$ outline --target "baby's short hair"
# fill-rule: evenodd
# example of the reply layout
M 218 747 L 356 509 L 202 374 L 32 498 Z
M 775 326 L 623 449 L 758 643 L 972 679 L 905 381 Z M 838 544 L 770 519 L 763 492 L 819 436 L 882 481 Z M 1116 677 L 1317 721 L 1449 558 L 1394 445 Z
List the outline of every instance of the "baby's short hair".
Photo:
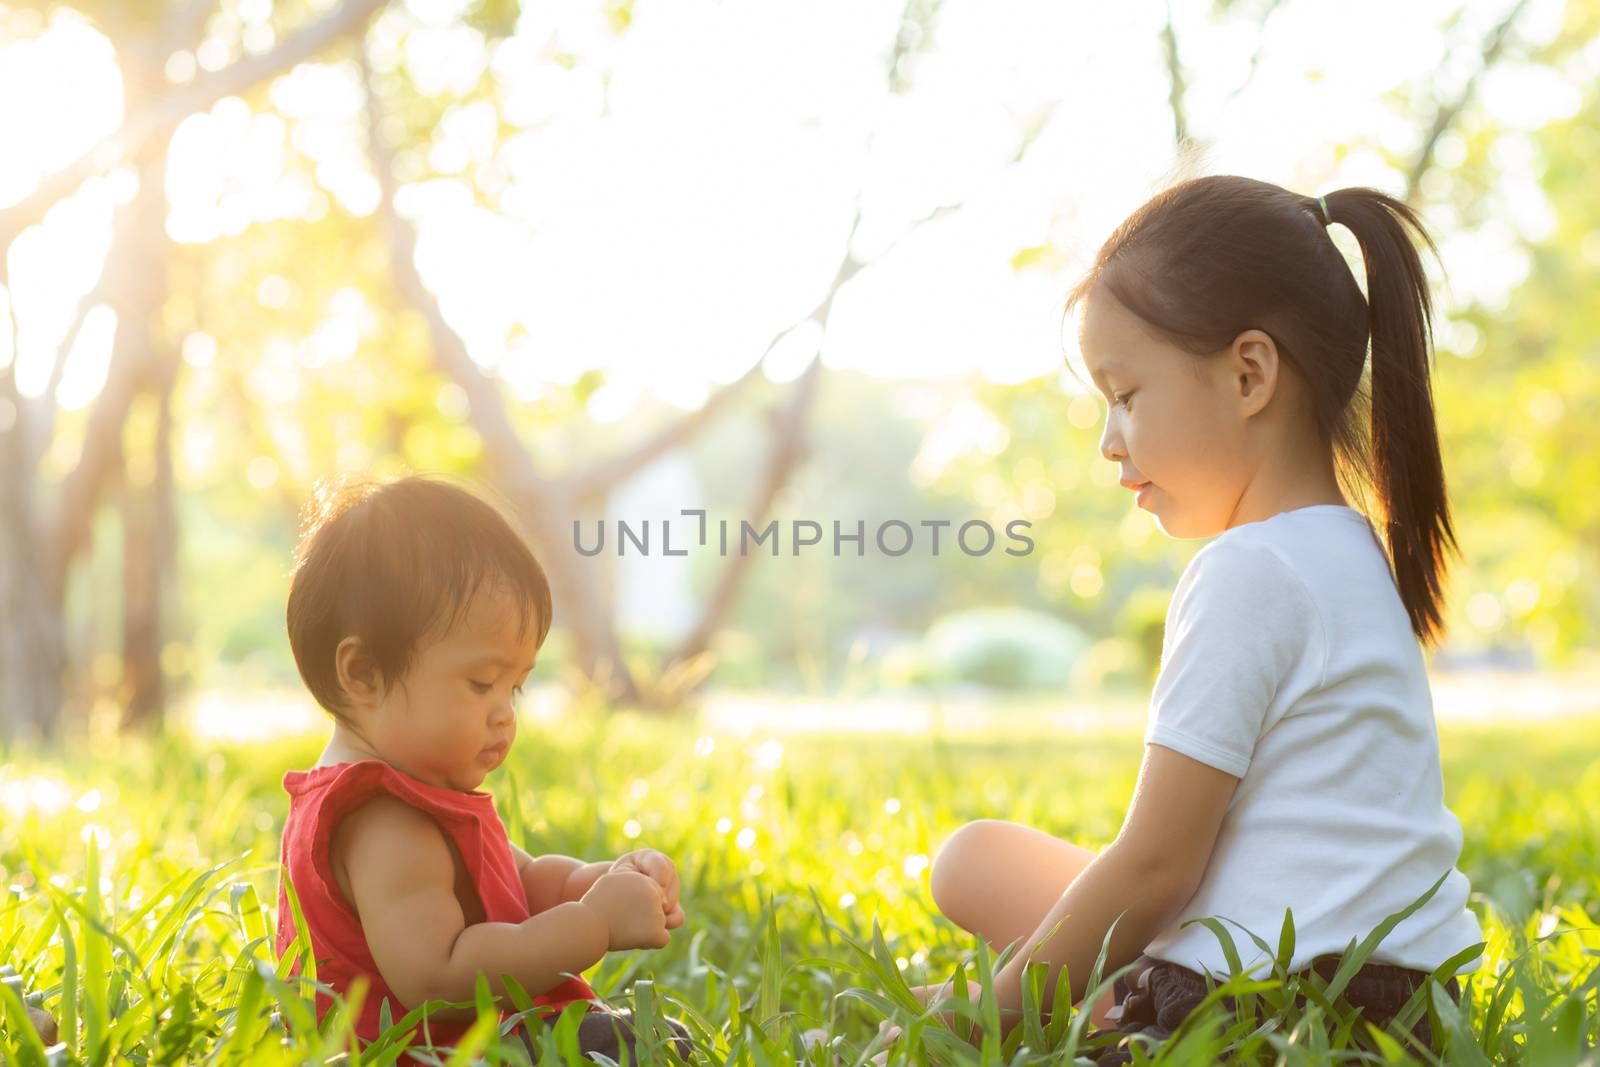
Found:
M 447 634 L 485 581 L 512 596 L 524 634 L 531 622 L 542 646 L 552 622 L 552 598 L 544 570 L 503 510 L 469 490 L 434 476 L 411 475 L 387 480 L 359 480 L 320 484 L 304 510 L 285 615 L 290 645 L 301 676 L 320 705 L 338 719 L 345 703 L 335 664 L 335 649 L 348 635 L 359 638 L 387 687 L 402 679 L 417 649 L 428 636 Z

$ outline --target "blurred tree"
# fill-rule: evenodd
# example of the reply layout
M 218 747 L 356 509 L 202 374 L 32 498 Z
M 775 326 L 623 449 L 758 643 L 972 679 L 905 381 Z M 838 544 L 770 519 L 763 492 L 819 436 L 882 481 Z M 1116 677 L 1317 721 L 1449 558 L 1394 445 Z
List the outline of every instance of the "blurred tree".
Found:
M 186 81 L 169 77 L 173 56 L 196 54 L 217 6 L 215 0 L 117 2 L 73 5 L 116 43 L 124 85 L 124 114 L 118 129 L 103 142 L 39 182 L 32 194 L 0 212 L 0 250 L 8 250 L 15 238 L 87 181 L 119 165 L 133 169 L 139 190 L 118 215 L 112 245 L 100 282 L 80 303 L 80 317 L 102 302 L 117 314 L 117 326 L 107 381 L 91 409 L 76 463 L 48 503 L 38 482 L 39 465 L 53 436 L 54 388 L 30 403 L 16 389 L 14 360 L 4 368 L 0 391 L 12 414 L 0 432 L 8 459 L 7 507 L 0 582 L 10 617 L 28 622 L 6 627 L 0 645 L 0 735 L 55 735 L 62 702 L 66 653 L 63 604 L 69 572 L 87 542 L 94 516 L 108 485 L 124 472 L 124 426 L 139 396 L 154 397 L 156 432 L 145 436 L 146 455 L 134 470 L 150 472 L 126 484 L 126 591 L 133 597 L 124 609 L 124 695 L 129 721 L 147 722 L 162 708 L 160 589 L 167 584 L 162 565 L 174 556 L 170 466 L 170 395 L 176 356 L 172 339 L 161 335 L 158 321 L 167 291 L 161 272 L 168 260 L 165 224 L 164 164 L 171 133 L 182 119 L 228 95 L 243 92 L 364 26 L 384 0 L 349 0 L 297 28 L 264 54 L 241 54 L 231 62 Z M 56 381 L 76 327 L 58 352 L 49 379 Z M 5 254 L 0 255 L 0 284 L 9 288 Z M 48 13 L 65 4 L 20 4 Z
M 52 393 L 76 327 L 59 348 L 50 388 L 36 401 L 24 401 L 8 377 L 9 393 L 19 411 L 6 442 L 22 473 L 8 488 L 18 505 L 7 531 L 17 572 L 3 585 L 16 617 L 41 621 L 20 629 L 0 670 L 20 696 L 5 703 L 42 732 L 53 731 L 68 647 L 61 630 L 72 567 L 88 546 L 93 520 L 112 485 L 122 484 L 122 701 L 128 723 L 149 720 L 163 705 L 164 605 L 176 531 L 172 497 L 173 389 L 209 394 L 238 411 L 236 430 L 259 443 L 241 458 L 257 488 L 298 496 L 277 473 L 303 470 L 307 439 L 321 435 L 315 418 L 285 428 L 284 413 L 257 402 L 284 345 L 298 345 L 285 330 L 297 317 L 308 331 L 327 310 L 316 297 L 376 297 L 374 333 L 390 333 L 397 342 L 382 358 L 411 365 L 397 379 L 360 369 L 357 406 L 333 369 L 313 388 L 347 431 L 350 421 L 382 423 L 376 433 L 362 433 L 368 464 L 488 470 L 514 502 L 551 562 L 580 669 L 615 698 L 644 697 L 623 657 L 608 599 L 586 560 L 566 551 L 557 517 L 602 509 L 609 491 L 699 432 L 762 379 L 759 357 L 745 376 L 621 453 L 578 469 L 547 475 L 532 459 L 528 442 L 506 412 L 496 383 L 478 370 L 416 271 L 411 227 L 392 208 L 395 150 L 385 139 L 394 128 L 414 161 L 455 94 L 418 93 L 403 62 L 382 72 L 389 89 L 370 92 L 372 161 L 383 191 L 376 234 L 346 211 L 326 212 L 307 226 L 285 221 L 198 249 L 175 248 L 164 228 L 163 173 L 172 133 L 184 117 L 252 88 L 363 29 L 384 4 L 378 0 L 350 0 L 317 16 L 291 3 L 268 6 L 274 48 L 251 51 L 238 4 L 215 0 L 86 5 L 75 6 L 115 42 L 126 90 L 126 113 L 117 132 L 0 213 L 0 238 L 8 242 L 86 180 L 120 163 L 134 167 L 139 193 L 119 214 L 117 235 L 100 283 L 80 300 L 80 318 L 102 304 L 118 313 L 109 376 L 82 425 L 79 458 L 53 491 L 39 477 L 56 432 Z M 746 514 L 759 522 L 805 455 L 805 428 L 820 385 L 821 363 L 814 358 L 770 410 L 771 444 Z M 713 583 L 700 621 L 655 674 L 675 681 L 660 698 L 703 675 L 710 643 L 737 597 L 752 559 L 734 556 Z M 909 83 L 908 58 L 929 44 L 937 4 L 919 0 L 907 6 L 888 60 L 891 92 Z M 835 294 L 868 264 L 850 247 L 862 217 L 857 209 L 834 277 L 811 312 L 775 335 L 767 351 L 801 324 L 825 327 Z M 462 23 L 488 40 L 512 31 L 520 6 L 500 0 L 479 0 L 462 10 Z M 440 451 L 436 422 L 465 414 L 481 442 L 464 449 L 457 434 Z M 196 382 L 181 381 L 179 351 L 198 337 L 206 366 Z M 581 415 L 588 377 L 566 399 L 549 402 L 559 420 Z M 420 314 L 422 334 L 385 314 L 388 293 Z M 350 253 L 330 277 L 318 277 L 330 246 Z M 618 33 L 632 21 L 628 5 L 609 6 L 608 18 Z M 185 287 L 170 285 L 165 273 L 186 269 Z M 340 449 L 352 435 L 334 431 L 324 440 Z M 387 259 L 387 285 L 382 264 L 362 256 L 375 248 Z M 381 99 L 403 101 L 387 116 L 378 111 Z M 264 317 L 239 311 L 256 304 L 272 304 Z M 359 278 L 349 277 L 348 261 L 362 264 Z M 45 573 L 43 585 L 28 584 L 35 569 Z M 447 399 L 441 376 L 461 399 Z
M 758 528 L 765 523 L 777 497 L 805 456 L 807 427 L 821 383 L 820 349 L 836 294 L 875 259 L 863 259 L 853 246 L 863 218 L 860 193 L 835 272 L 814 309 L 777 332 L 742 377 L 713 393 L 701 407 L 662 426 L 624 452 L 566 470 L 553 471 L 535 457 L 509 417 L 497 384 L 482 373 L 417 272 L 413 229 L 395 208 L 395 149 L 389 142 L 392 99 L 405 81 L 393 76 L 388 92 L 366 59 L 369 150 L 382 192 L 379 211 L 387 237 L 395 291 L 424 321 L 437 367 L 463 391 L 473 424 L 483 437 L 488 465 L 498 485 L 507 493 L 540 549 L 573 641 L 578 670 L 610 699 L 661 707 L 677 706 L 685 690 L 697 684 L 712 666 L 711 645 L 734 606 L 755 556 L 735 552 L 726 558 L 689 633 L 641 683 L 637 667 L 624 657 L 612 599 L 605 595 L 600 561 L 567 551 L 565 517 L 601 511 L 611 491 L 672 449 L 678 448 L 705 429 L 760 378 L 765 357 L 797 328 L 815 326 L 819 346 L 768 417 L 771 440 L 744 516 Z M 886 64 L 890 92 L 901 92 L 909 85 L 908 58 L 930 41 L 938 4 L 912 0 L 905 8 Z M 913 224 L 901 238 L 960 207 L 944 204 Z M 1021 158 L 1044 124 L 1036 124 L 1025 134 L 1011 163 Z
M 1460 513 L 1471 518 L 1461 537 L 1468 566 L 1455 587 L 1454 617 L 1469 650 L 1522 643 L 1551 665 L 1569 666 L 1594 650 L 1600 597 L 1600 450 L 1595 444 L 1600 412 L 1600 211 L 1591 188 L 1600 160 L 1600 88 L 1594 78 L 1593 42 L 1600 38 L 1600 4 L 1586 0 L 1565 5 L 1562 29 L 1543 47 L 1519 50 L 1520 71 L 1545 69 L 1580 90 L 1568 115 L 1532 128 L 1509 127 L 1480 112 L 1468 112 L 1455 130 L 1450 168 L 1436 168 L 1421 185 L 1428 203 L 1467 230 L 1511 234 L 1513 255 L 1526 257 L 1526 274 L 1504 302 L 1472 300 L 1450 326 L 1437 385 L 1452 497 Z
M 409 56 L 422 19 L 408 4 L 276 0 L 247 18 L 240 0 L 88 0 L 72 6 L 114 41 L 127 102 L 117 131 L 0 214 L 0 248 L 97 175 L 131 175 L 102 276 L 78 303 L 78 326 L 96 308 L 115 312 L 117 328 L 106 382 L 85 412 L 58 409 L 53 398 L 79 327 L 67 331 L 41 395 L 20 395 L 13 360 L 0 370 L 0 611 L 0 735 L 55 730 L 64 677 L 97 677 L 133 723 L 159 715 L 166 681 L 208 661 L 226 661 L 230 680 L 284 670 L 280 592 L 297 510 L 318 476 L 428 468 L 488 478 L 510 499 L 551 563 L 575 666 L 616 697 L 670 699 L 741 638 L 765 657 L 765 677 L 839 668 L 842 648 L 873 647 L 873 633 L 919 629 L 950 608 L 1012 603 L 1048 609 L 1104 643 L 1089 658 L 1107 673 L 1148 671 L 1159 652 L 1159 611 L 1191 547 L 1166 541 L 1123 497 L 1097 447 L 1100 402 L 1046 378 L 1015 387 L 963 381 L 917 416 L 887 412 L 900 388 L 824 371 L 815 357 L 787 384 L 765 380 L 765 353 L 798 326 L 821 335 L 838 292 L 877 260 L 855 248 L 861 210 L 844 226 L 837 264 L 797 322 L 778 331 L 744 376 L 689 414 L 650 415 L 639 438 L 618 450 L 587 407 L 605 372 L 518 397 L 471 358 L 417 269 L 413 224 L 393 207 L 397 191 L 446 176 L 432 162 L 443 120 L 461 106 L 486 104 L 509 139 L 490 67 L 450 88 L 422 87 Z M 1596 220 L 1585 189 L 1597 156 L 1593 0 L 1568 4 L 1561 33 L 1536 50 L 1518 35 L 1532 6 L 1509 0 L 1497 12 L 1465 11 L 1446 21 L 1452 74 L 1397 88 L 1392 101 L 1417 131 L 1415 146 L 1389 156 L 1396 180 L 1446 233 L 1506 229 L 1520 161 L 1530 159 L 1555 225 L 1516 235 L 1533 268 L 1508 306 L 1467 306 L 1443 332 L 1438 408 L 1467 561 L 1450 606 L 1464 635 L 1527 642 L 1557 659 L 1583 647 L 1600 607 L 1595 507 L 1596 461 L 1584 435 L 1594 421 Z M 604 513 L 613 491 L 666 455 L 688 450 L 718 499 L 756 524 L 781 511 L 810 515 L 945 514 L 1032 518 L 1039 548 L 1023 561 L 940 558 L 936 569 L 873 559 L 758 567 L 752 557 L 697 561 L 703 608 L 685 640 L 642 658 L 619 631 L 606 562 L 576 556 L 560 523 Z M 200 238 L 175 237 L 163 188 L 175 133 L 188 117 L 217 121 L 229 107 L 275 129 L 283 142 L 282 184 L 306 191 L 304 207 Z M 1181 18 L 1158 28 L 1179 169 L 1203 154 L 1217 114 L 1248 89 L 1285 0 L 1218 1 L 1209 16 L 1259 32 L 1246 74 L 1223 96 L 1192 92 L 1217 73 L 1186 64 Z M 346 200 L 327 182 L 316 129 L 269 91 L 275 74 L 306 66 L 367 96 L 333 139 L 365 145 L 380 193 L 368 205 Z M 1493 70 L 1540 67 L 1583 89 L 1582 109 L 1536 129 L 1506 129 L 1480 102 Z M 917 53 L 935 47 L 935 2 L 906 4 L 886 59 L 890 94 L 913 86 Z M 470 35 L 490 54 L 522 14 L 516 0 L 468 0 L 448 30 Z M 489 210 L 498 209 L 493 154 L 453 183 Z M 1058 252 L 1047 244 L 1017 253 L 1015 270 L 1054 269 Z M 602 5 L 610 32 L 627 32 L 631 6 Z M 8 4 L 49 14 L 65 4 Z M 111 671 L 94 647 L 118 649 Z M 1014 163 L 1044 126 L 1027 130 Z M 914 225 L 948 216 L 950 203 Z

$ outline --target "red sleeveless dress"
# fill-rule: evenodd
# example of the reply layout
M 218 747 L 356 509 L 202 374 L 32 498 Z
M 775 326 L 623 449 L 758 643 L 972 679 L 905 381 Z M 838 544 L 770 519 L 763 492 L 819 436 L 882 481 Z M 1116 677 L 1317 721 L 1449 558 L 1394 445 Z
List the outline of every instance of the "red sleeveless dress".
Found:
M 280 878 L 285 870 L 296 891 L 314 951 L 317 979 L 343 995 L 356 975 L 367 975 L 370 983 L 355 1030 L 365 1042 L 379 1036 L 381 1003 L 388 997 L 392 1022 L 400 1020 L 408 1010 L 387 986 L 374 963 L 357 916 L 337 884 L 331 867 L 331 842 L 339 819 L 376 795 L 385 792 L 431 815 L 454 843 L 481 898 L 486 922 L 519 923 L 530 914 L 507 833 L 486 791 L 464 792 L 422 782 L 376 759 L 286 772 L 282 782 L 291 799 L 282 841 Z M 542 1009 L 556 1012 L 573 1001 L 595 999 L 594 991 L 580 978 L 571 978 L 531 1000 Z M 276 945 L 280 959 L 297 933 L 285 890 L 280 881 Z M 428 1020 L 428 1034 L 435 1045 L 454 1045 L 471 1023 L 445 1024 Z M 317 1015 L 320 1023 L 333 1001 L 318 990 Z

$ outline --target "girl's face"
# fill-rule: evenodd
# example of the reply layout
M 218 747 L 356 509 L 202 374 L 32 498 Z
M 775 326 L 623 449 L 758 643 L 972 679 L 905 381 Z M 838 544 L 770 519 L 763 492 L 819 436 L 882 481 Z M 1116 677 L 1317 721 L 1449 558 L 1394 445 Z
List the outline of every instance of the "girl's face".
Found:
M 505 594 L 487 587 L 481 589 L 448 634 L 419 648 L 403 678 L 379 694 L 375 692 L 367 706 L 355 709 L 363 738 L 380 758 L 415 778 L 432 784 L 465 791 L 478 788 L 489 771 L 503 762 L 516 734 L 515 700 L 536 660 L 535 633 L 520 634 L 515 606 Z
M 1138 505 L 1151 512 L 1165 533 L 1176 538 L 1209 537 L 1229 527 L 1254 473 L 1245 415 L 1262 406 L 1264 399 L 1247 400 L 1252 388 L 1247 380 L 1253 361 L 1239 358 L 1240 341 L 1222 358 L 1195 357 L 1161 339 L 1099 284 L 1083 298 L 1079 335 L 1080 350 L 1094 382 L 1110 404 L 1099 448 L 1105 458 L 1119 465 L 1121 484 L 1138 495 Z

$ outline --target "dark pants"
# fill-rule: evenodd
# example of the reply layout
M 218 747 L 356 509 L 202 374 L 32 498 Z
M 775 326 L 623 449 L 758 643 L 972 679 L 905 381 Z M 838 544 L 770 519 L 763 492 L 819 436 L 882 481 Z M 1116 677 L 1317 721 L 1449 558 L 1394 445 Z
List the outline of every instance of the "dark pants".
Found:
M 595 1009 L 588 1012 L 579 1023 L 578 1043 L 581 1053 L 600 1052 L 614 1061 L 621 1062 L 621 1048 L 626 1046 L 630 1065 L 637 1063 L 636 1036 L 632 1011 L 608 1009 Z M 682 1023 L 674 1019 L 664 1017 L 662 1021 L 672 1030 L 672 1037 L 662 1042 L 663 1046 L 670 1045 L 684 1061 L 690 1061 L 693 1047 L 689 1032 Z M 525 1027 L 519 1027 L 517 1031 L 522 1037 L 532 1059 L 537 1062 L 537 1051 Z M 534 1016 L 528 1016 L 527 1023 L 531 1026 L 538 1025 Z
M 1170 1037 L 1186 1017 L 1208 995 L 1205 976 L 1177 964 L 1141 955 L 1126 973 L 1113 982 L 1115 1003 L 1123 1009 L 1114 1029 L 1095 1029 L 1086 1036 L 1139 1033 L 1160 1041 Z M 1362 1008 L 1362 1017 L 1382 1029 L 1405 1004 L 1427 976 L 1426 972 L 1369 961 L 1358 970 L 1340 996 L 1352 1006 Z M 1113 1046 L 1100 1051 L 1096 1063 L 1103 1067 L 1122 1067 L 1132 1063 L 1131 1053 Z M 1312 960 L 1310 969 L 1330 981 L 1340 962 L 1339 956 L 1323 955 Z M 1424 1046 L 1433 1048 L 1431 1026 L 1425 1013 L 1411 1031 Z M 1453 975 L 1443 986 L 1454 1001 L 1460 1003 L 1461 991 L 1459 979 Z M 1226 996 L 1221 1003 L 1231 1011 L 1236 1000 Z M 1296 1004 L 1303 1006 L 1307 998 L 1296 993 Z

